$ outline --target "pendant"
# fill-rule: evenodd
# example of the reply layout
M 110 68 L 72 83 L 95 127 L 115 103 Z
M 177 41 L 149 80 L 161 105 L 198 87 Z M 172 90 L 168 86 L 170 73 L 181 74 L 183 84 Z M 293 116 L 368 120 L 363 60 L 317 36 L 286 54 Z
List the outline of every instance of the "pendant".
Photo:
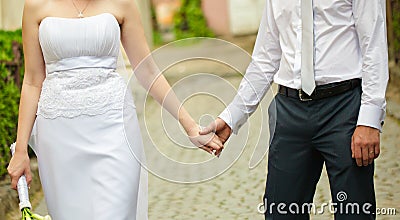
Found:
M 78 16 L 79 18 L 83 18 L 84 16 L 82 12 L 79 12 Z

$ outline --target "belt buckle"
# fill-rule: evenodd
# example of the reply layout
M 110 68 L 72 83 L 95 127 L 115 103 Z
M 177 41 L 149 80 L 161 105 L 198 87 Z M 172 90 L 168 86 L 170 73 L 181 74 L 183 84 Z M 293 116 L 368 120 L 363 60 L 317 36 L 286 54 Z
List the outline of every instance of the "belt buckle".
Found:
M 314 100 L 310 97 L 311 98 L 304 98 L 304 94 L 305 95 L 302 90 L 303 89 L 299 89 L 298 91 L 299 97 L 300 100 L 304 102 L 307 101 L 311 101 Z

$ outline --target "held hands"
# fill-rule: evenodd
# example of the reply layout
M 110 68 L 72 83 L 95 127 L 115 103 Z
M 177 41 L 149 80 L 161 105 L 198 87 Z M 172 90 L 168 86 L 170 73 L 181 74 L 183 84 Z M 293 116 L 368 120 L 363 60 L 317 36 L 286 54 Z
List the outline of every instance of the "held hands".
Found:
M 11 160 L 7 169 L 9 174 L 11 178 L 11 187 L 16 190 L 17 188 L 17 183 L 19 179 L 23 174 L 24 176 L 25 174 L 28 185 L 29 186 L 32 180 L 32 178 L 30 166 L 30 160 L 27 152 L 25 151 L 16 151 L 14 155 Z
M 219 118 L 218 118 L 213 122 L 211 123 L 205 128 L 200 131 L 200 135 L 208 135 L 212 134 L 216 135 L 220 142 L 223 144 L 228 140 L 231 134 L 231 129 L 226 123 L 226 122 Z M 215 155 L 219 156 L 221 153 L 223 149 L 223 147 L 216 151 Z M 209 146 L 208 143 L 207 146 Z
M 354 134 L 353 134 L 351 147 L 352 153 L 352 157 L 356 159 L 357 166 L 367 166 L 373 163 L 374 159 L 378 158 L 380 151 L 380 133 L 378 129 L 373 128 L 365 126 L 358 126 L 355 130 Z
M 221 152 L 223 148 L 223 144 L 220 140 L 214 133 L 210 133 L 202 135 L 200 135 L 200 130 L 199 126 L 196 126 L 187 132 L 189 136 L 190 141 L 196 146 L 213 155 L 218 156 L 219 156 L 220 151 Z M 216 153 L 219 152 L 218 154 Z

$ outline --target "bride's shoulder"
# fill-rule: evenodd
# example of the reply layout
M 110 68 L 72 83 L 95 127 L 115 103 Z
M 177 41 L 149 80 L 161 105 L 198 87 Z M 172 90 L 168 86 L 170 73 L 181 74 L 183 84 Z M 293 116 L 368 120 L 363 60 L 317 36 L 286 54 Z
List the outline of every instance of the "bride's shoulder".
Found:
M 24 9 L 24 14 L 35 16 L 39 16 L 40 18 L 40 14 L 44 13 L 50 7 L 49 2 L 50 4 L 51 0 L 25 0 Z
M 120 23 L 126 23 L 123 21 L 125 21 L 132 18 L 132 16 L 137 14 L 138 12 L 137 6 L 136 4 L 136 0 L 113 0 L 113 4 L 116 6 L 116 10 L 120 15 L 122 22 Z
M 47 9 L 51 5 L 47 4 L 52 0 L 25 0 L 24 7 L 24 17 L 26 18 L 25 20 L 35 21 L 39 23 L 43 16 L 43 15 Z

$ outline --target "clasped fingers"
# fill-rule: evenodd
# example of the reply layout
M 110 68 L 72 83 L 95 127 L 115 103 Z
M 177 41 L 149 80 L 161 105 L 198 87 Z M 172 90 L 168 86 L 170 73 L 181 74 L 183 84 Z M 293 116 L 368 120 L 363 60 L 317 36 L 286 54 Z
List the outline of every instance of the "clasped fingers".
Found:
M 199 147 L 200 148 L 215 156 L 219 156 L 224 146 L 222 143 L 222 141 L 213 133 L 209 133 L 211 134 L 202 135 L 198 135 L 200 136 L 196 137 Z

